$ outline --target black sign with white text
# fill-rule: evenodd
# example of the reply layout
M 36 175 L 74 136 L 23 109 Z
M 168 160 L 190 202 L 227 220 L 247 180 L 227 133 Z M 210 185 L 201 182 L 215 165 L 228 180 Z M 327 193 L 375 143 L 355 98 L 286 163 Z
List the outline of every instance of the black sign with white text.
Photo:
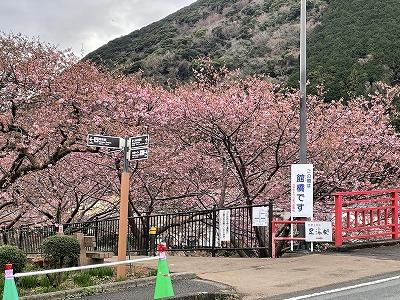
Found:
M 132 137 L 129 139 L 130 141 L 129 143 L 131 148 L 144 147 L 148 147 L 149 143 L 149 135 L 144 135 L 142 136 Z
M 136 149 L 131 149 L 129 152 L 129 160 L 140 160 L 147 159 L 148 157 L 148 148 L 140 148 Z
M 97 147 L 118 148 L 122 148 L 123 146 L 123 139 L 122 139 L 118 137 L 110 136 L 106 136 L 89 134 L 87 138 L 87 145 L 90 146 Z

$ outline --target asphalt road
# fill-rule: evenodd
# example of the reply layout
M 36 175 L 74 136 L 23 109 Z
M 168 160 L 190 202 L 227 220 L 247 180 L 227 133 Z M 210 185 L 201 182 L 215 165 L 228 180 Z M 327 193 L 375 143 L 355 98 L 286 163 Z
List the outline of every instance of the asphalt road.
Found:
M 366 300 L 391 300 L 400 299 L 400 276 L 396 276 L 394 277 L 386 278 L 370 282 L 367 282 L 351 286 L 347 286 L 340 288 L 329 290 L 288 298 L 285 300 L 300 300 L 304 299 L 317 300 L 357 300 L 361 299 Z
M 384 246 L 373 248 L 358 249 L 347 252 L 347 254 L 357 256 L 361 256 L 385 260 L 400 260 L 400 245 L 394 245 L 392 246 Z
M 214 293 L 228 290 L 226 286 L 213 282 L 195 279 L 190 280 L 185 280 L 177 281 L 173 283 L 174 292 L 176 296 L 184 296 L 192 294 L 205 293 Z M 150 286 L 137 287 L 118 292 L 106 293 L 101 294 L 93 296 L 86 297 L 81 299 L 90 300 L 126 300 L 130 299 L 141 300 L 149 300 L 153 299 L 154 285 L 148 285 Z

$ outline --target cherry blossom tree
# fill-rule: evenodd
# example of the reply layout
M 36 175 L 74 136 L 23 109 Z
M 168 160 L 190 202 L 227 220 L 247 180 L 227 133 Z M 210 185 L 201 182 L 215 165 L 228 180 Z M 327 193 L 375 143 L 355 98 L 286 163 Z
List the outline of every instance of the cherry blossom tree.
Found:
M 150 156 L 148 160 L 131 162 L 130 216 L 144 217 L 157 212 L 172 212 L 199 209 L 261 203 L 272 200 L 277 207 L 288 211 L 290 165 L 298 162 L 299 116 L 299 94 L 266 78 L 254 77 L 241 78 L 224 70 L 214 70 L 206 65 L 197 75 L 198 81 L 183 85 L 171 91 L 147 82 L 138 75 L 126 76 L 99 70 L 89 63 L 78 61 L 71 53 L 60 51 L 51 46 L 19 36 L 3 36 L 0 40 L 0 224 L 11 226 L 25 218 L 40 218 L 44 216 L 47 221 L 78 221 L 94 216 L 106 217 L 104 210 L 115 212 L 119 193 L 119 180 L 122 170 L 123 158 L 121 153 L 86 147 L 87 133 L 94 133 L 126 137 L 144 134 L 150 134 Z M 400 154 L 399 136 L 390 123 L 394 112 L 392 102 L 399 94 L 399 87 L 390 87 L 382 85 L 376 94 L 351 100 L 347 104 L 340 101 L 326 103 L 322 94 L 308 97 L 308 157 L 315 170 L 315 201 L 316 215 L 330 211 L 330 193 L 343 190 L 395 187 L 399 182 Z

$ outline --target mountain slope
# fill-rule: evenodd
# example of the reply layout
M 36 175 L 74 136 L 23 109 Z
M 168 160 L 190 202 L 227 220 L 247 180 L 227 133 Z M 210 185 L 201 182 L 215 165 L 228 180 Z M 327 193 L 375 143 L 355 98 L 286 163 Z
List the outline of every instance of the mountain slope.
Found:
M 321 24 L 310 35 L 308 41 L 308 76 L 311 83 L 311 92 L 317 84 L 324 84 L 327 90 L 327 99 L 345 98 L 373 91 L 373 86 L 376 81 L 382 80 L 390 84 L 400 83 L 400 0 L 392 0 L 378 1 L 374 0 L 330 0 L 329 8 L 321 19 Z M 294 87 L 298 81 L 298 72 L 291 79 L 291 83 Z
M 86 58 L 102 64 L 111 69 L 119 69 L 126 73 L 132 73 L 142 69 L 145 75 L 163 83 L 173 83 L 190 78 L 192 74 L 192 68 L 196 66 L 196 58 L 204 56 L 210 56 L 216 64 L 224 64 L 230 68 L 240 68 L 245 74 L 267 73 L 274 77 L 285 77 L 289 69 L 291 69 L 298 56 L 298 48 L 300 1 L 296 0 L 200 0 L 161 20 L 125 36 L 112 41 L 88 55 Z M 326 8 L 325 0 L 308 0 L 308 16 L 309 26 L 313 27 L 317 23 L 322 11 Z
M 216 65 L 225 65 L 231 69 L 240 68 L 244 74 L 264 73 L 283 81 L 289 80 L 289 85 L 298 87 L 298 59 L 300 0 L 198 0 L 198 1 L 157 22 L 112 41 L 91 53 L 86 58 L 113 70 L 118 69 L 125 73 L 133 73 L 141 69 L 145 76 L 161 83 L 173 86 L 178 82 L 190 79 L 192 75 L 192 68 L 198 68 L 198 57 L 209 56 Z M 346 98 L 372 91 L 375 82 L 381 80 L 394 84 L 400 82 L 400 0 L 307 0 L 308 41 L 307 66 L 311 92 L 315 90 L 316 84 L 325 84 L 328 99 Z

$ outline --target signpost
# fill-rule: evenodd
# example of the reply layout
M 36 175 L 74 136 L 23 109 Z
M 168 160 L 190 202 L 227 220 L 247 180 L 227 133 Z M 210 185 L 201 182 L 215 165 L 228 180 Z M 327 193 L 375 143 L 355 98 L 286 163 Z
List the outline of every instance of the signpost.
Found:
M 129 160 L 140 160 L 147 159 L 148 157 L 148 148 L 140 148 L 136 149 L 131 149 L 129 153 Z
M 130 147 L 131 148 L 144 147 L 148 147 L 149 143 L 149 135 L 144 135 L 142 136 L 132 137 L 128 139 Z
M 291 217 L 304 217 L 313 218 L 313 164 L 295 164 L 291 166 Z
M 87 138 L 87 146 L 96 147 L 101 147 L 117 149 L 124 152 L 124 164 L 123 171 L 121 175 L 120 200 L 119 228 L 118 245 L 118 261 L 122 261 L 126 260 L 127 237 L 128 225 L 128 214 L 129 182 L 129 160 L 138 160 L 147 159 L 148 157 L 149 136 L 147 135 L 127 138 L 123 138 L 112 136 L 108 136 L 89 134 Z M 121 265 L 117 267 L 117 278 L 126 278 L 126 266 Z
M 309 218 L 313 220 L 313 164 L 293 164 L 291 167 L 291 221 L 293 221 L 293 218 Z M 304 225 L 299 225 L 298 228 L 300 233 L 304 238 Z M 291 238 L 293 238 L 293 224 L 291 224 Z M 291 242 L 291 251 L 293 251 L 293 239 Z M 311 244 L 311 251 L 313 251 L 313 244 Z M 300 245 L 305 248 L 305 243 Z
M 109 136 L 97 135 L 89 134 L 87 138 L 87 146 L 99 147 L 114 148 L 121 148 L 121 150 L 124 146 L 125 141 L 122 138 L 113 136 Z

